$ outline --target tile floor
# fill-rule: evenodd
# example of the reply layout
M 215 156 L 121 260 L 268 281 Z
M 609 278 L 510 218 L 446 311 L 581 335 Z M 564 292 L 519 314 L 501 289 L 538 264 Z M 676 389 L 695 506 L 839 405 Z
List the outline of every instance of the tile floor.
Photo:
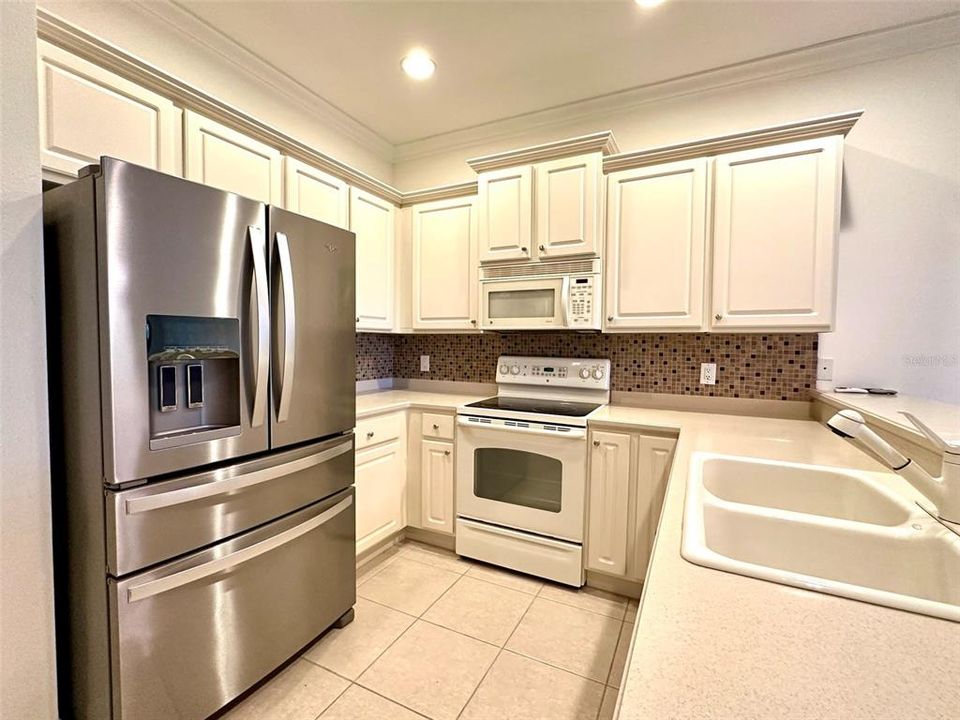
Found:
M 359 570 L 355 621 L 345 628 L 330 630 L 299 658 L 224 716 L 225 720 L 414 720 L 425 717 L 437 720 L 606 720 L 612 718 L 636 613 L 636 601 L 588 588 L 575 590 L 458 557 L 448 552 L 415 543 L 405 543 L 376 558 Z

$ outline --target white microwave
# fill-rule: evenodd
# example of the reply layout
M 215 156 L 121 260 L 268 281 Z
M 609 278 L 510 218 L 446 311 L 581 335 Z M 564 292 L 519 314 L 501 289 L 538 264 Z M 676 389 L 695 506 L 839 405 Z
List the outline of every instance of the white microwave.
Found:
M 509 265 L 485 266 L 481 269 L 481 327 L 485 330 L 556 329 L 579 330 L 600 330 L 601 324 L 600 259 L 591 260 L 521 263 Z

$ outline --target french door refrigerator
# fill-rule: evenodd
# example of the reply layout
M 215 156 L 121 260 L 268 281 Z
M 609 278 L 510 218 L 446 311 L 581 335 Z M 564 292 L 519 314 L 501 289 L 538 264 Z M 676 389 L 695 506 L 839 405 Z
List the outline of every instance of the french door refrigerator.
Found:
M 95 720 L 200 720 L 241 694 L 333 624 L 349 622 L 355 598 L 353 475 L 355 238 L 352 233 L 244 198 L 107 157 L 75 182 L 44 193 L 56 538 L 58 642 L 62 717 Z

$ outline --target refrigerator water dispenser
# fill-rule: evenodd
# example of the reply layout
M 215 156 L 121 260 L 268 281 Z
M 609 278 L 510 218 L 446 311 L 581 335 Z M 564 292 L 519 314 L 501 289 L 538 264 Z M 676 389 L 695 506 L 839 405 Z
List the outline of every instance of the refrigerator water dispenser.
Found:
M 240 434 L 240 335 L 238 319 L 158 315 L 148 315 L 146 323 L 146 332 L 150 403 L 150 449 L 158 450 Z

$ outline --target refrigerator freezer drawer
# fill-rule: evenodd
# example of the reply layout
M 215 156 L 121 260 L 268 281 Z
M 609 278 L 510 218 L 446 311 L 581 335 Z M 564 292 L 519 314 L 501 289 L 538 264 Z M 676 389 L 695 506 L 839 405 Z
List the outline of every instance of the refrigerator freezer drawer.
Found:
M 353 436 L 346 435 L 308 446 L 206 472 L 119 492 L 107 491 L 107 560 L 110 575 L 121 576 L 225 539 L 317 501 L 352 485 L 354 472 Z
M 119 581 L 109 580 L 112 647 L 114 720 L 202 720 L 256 683 L 330 626 L 355 603 L 354 490 L 350 488 L 322 502 L 246 534 L 151 571 Z

